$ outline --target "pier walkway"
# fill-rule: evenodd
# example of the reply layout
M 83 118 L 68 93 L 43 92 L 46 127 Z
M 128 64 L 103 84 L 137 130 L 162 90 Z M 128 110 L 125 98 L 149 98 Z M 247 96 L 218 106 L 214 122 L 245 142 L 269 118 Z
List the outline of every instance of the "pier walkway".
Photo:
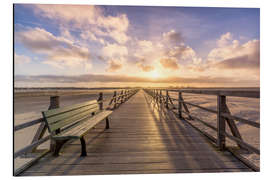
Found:
M 85 136 L 88 157 L 80 157 L 81 146 L 79 139 L 67 144 L 62 148 L 60 156 L 54 158 L 50 153 L 40 160 L 21 174 L 22 176 L 49 175 L 80 175 L 103 174 L 121 174 L 166 173 L 216 172 L 234 172 L 253 171 L 227 151 L 220 151 L 215 147 L 203 136 L 186 122 L 179 119 L 172 113 L 154 103 L 150 96 L 142 90 L 140 91 L 114 111 L 110 117 L 110 129 L 104 129 L 105 121 L 99 124 Z

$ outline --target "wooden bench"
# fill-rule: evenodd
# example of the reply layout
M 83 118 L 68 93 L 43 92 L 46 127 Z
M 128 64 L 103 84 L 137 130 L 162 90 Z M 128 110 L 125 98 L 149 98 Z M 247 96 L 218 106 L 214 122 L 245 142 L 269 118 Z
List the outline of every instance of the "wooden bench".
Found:
M 100 122 L 106 118 L 106 129 L 110 128 L 109 127 L 109 121 L 108 116 L 113 112 L 108 110 L 100 110 L 99 104 L 96 99 L 92 101 L 90 101 L 70 106 L 54 109 L 49 110 L 42 112 L 43 116 L 48 127 L 48 129 L 56 143 L 54 150 L 54 156 L 58 156 L 60 150 L 64 143 L 71 139 L 80 139 L 81 145 L 81 156 L 87 156 L 86 147 L 84 136 L 88 131 Z

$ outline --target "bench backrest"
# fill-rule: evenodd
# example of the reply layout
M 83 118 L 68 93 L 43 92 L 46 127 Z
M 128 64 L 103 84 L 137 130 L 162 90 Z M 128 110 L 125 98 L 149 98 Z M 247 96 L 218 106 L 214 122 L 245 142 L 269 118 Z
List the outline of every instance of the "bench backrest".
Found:
M 52 132 L 58 129 L 60 129 L 68 126 L 78 122 L 88 117 L 93 116 L 91 115 L 99 110 L 99 106 L 97 100 L 92 100 L 94 101 L 89 101 L 82 103 L 64 107 L 45 111 L 42 112 L 44 118 L 48 126 L 49 132 Z

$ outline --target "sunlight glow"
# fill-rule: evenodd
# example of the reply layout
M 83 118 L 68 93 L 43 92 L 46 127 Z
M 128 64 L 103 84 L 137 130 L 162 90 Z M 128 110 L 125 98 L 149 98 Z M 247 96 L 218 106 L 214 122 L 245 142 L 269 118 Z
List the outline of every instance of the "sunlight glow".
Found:
M 160 77 L 160 73 L 156 70 L 152 71 L 150 75 L 151 77 L 156 79 Z

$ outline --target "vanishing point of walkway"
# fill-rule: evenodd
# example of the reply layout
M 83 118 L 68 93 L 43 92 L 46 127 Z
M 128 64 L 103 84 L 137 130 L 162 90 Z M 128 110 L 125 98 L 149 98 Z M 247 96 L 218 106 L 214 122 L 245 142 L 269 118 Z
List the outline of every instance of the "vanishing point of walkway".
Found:
M 115 174 L 160 173 L 180 173 L 203 172 L 235 172 L 252 171 L 250 169 L 234 157 L 229 152 L 220 152 L 214 147 L 198 132 L 185 122 L 178 119 L 172 114 L 154 104 L 149 96 L 141 90 L 114 111 L 110 118 L 110 129 L 104 131 L 105 123 L 100 123 L 97 127 L 89 132 L 85 137 L 87 145 L 88 157 L 80 157 L 80 141 L 77 140 L 65 145 L 59 157 L 46 156 L 20 175 L 79 175 L 102 174 Z

